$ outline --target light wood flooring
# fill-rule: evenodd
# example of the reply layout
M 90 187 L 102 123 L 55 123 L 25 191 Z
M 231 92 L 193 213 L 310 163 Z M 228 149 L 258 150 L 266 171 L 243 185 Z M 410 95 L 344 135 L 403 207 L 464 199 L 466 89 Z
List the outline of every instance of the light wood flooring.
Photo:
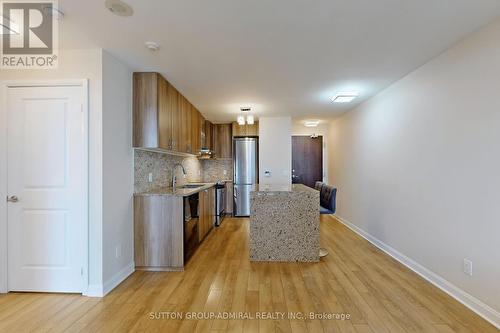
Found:
M 184 272 L 136 272 L 106 297 L 99 299 L 73 295 L 14 293 L 0 295 L 0 332 L 21 332 L 25 331 L 52 332 L 259 332 L 344 332 L 370 333 L 393 332 L 499 332 L 493 326 L 368 243 L 331 217 L 323 215 L 321 226 L 321 243 L 331 253 L 318 264 L 280 263 L 250 263 L 248 259 L 248 219 L 225 219 L 221 228 L 213 230 L 188 264 Z M 218 314 L 239 313 L 243 316 L 254 316 L 258 313 L 285 313 L 285 319 L 242 319 L 170 320 L 164 319 L 170 311 L 179 313 L 200 312 Z M 287 319 L 288 315 L 308 314 L 310 313 L 349 314 L 350 320 Z M 161 319 L 151 319 L 151 313 L 155 314 Z

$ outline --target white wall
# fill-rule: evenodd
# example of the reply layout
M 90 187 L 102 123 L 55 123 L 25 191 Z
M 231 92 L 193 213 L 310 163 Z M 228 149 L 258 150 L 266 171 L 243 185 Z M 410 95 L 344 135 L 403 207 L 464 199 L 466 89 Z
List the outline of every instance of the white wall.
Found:
M 61 50 L 59 54 L 59 67 L 54 70 L 0 70 L 0 80 L 33 80 L 88 79 L 89 85 L 89 273 L 89 295 L 100 296 L 111 288 L 133 269 L 133 233 L 132 210 L 133 178 L 133 152 L 131 148 L 131 71 L 107 53 L 99 49 L 93 50 Z M 116 246 L 121 244 L 121 258 L 116 258 L 115 254 Z M 0 218 L 5 220 L 6 212 L 0 204 Z M 2 275 L 0 275 L 0 289 L 2 286 Z M 0 265 L 3 258 L 0 254 Z
M 323 137 L 323 182 L 328 183 L 328 178 L 329 172 L 328 170 L 329 166 L 328 141 L 328 136 L 330 127 L 328 123 L 320 124 L 315 128 L 309 127 L 305 127 L 302 121 L 293 121 L 292 134 L 293 136 L 314 135 L 318 135 Z
M 59 54 L 59 68 L 52 70 L 0 70 L 0 80 L 29 80 L 88 79 L 89 85 L 89 218 L 90 222 L 89 229 L 89 284 L 102 284 L 102 200 L 101 196 L 102 190 L 102 51 L 98 49 L 92 50 L 61 50 Z
M 104 292 L 108 291 L 134 270 L 133 211 L 133 189 L 134 185 L 133 172 L 132 125 L 132 73 L 129 68 L 105 51 L 103 51 L 103 186 L 103 283 Z
M 259 183 L 264 184 L 284 184 L 291 183 L 291 145 L 292 123 L 290 117 L 259 117 Z M 266 169 L 271 172 L 271 176 L 266 178 L 265 174 Z
M 332 124 L 330 136 L 330 181 L 339 186 L 337 215 L 460 289 L 448 288 L 500 326 L 500 220 L 499 216 L 500 186 L 500 20 L 492 24 L 410 74 L 358 108 L 346 114 Z M 473 261 L 473 277 L 466 275 L 461 271 L 464 257 Z M 459 289 L 473 296 L 477 300 L 469 299 Z

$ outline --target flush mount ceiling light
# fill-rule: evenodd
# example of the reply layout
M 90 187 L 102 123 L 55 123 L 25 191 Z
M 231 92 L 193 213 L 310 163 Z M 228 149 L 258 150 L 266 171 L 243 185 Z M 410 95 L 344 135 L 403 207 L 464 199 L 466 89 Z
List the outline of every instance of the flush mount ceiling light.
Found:
M 133 14 L 133 10 L 131 6 L 124 2 L 120 0 L 106 0 L 105 3 L 106 8 L 111 12 L 116 15 L 124 17 L 132 16 Z
M 305 121 L 304 124 L 305 127 L 317 127 L 319 123 L 319 121 Z
M 150 50 L 154 52 L 154 51 L 158 51 L 160 47 L 161 46 L 157 43 L 152 41 L 149 41 L 145 43 L 146 48 L 148 48 Z
M 357 96 L 358 98 L 358 93 L 356 92 L 341 92 L 332 98 L 332 101 L 335 103 L 349 103 L 355 99 Z

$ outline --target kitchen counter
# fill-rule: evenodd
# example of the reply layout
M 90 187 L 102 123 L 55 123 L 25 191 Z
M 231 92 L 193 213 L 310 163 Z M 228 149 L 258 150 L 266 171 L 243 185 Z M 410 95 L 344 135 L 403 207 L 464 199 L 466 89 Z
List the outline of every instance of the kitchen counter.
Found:
M 266 194 L 279 193 L 300 192 L 305 192 L 314 193 L 319 191 L 312 188 L 306 186 L 302 184 L 257 184 L 254 192 L 261 193 L 257 195 Z
M 280 184 L 278 185 L 259 185 L 251 194 L 250 237 L 250 260 L 255 261 L 309 262 L 319 262 L 319 191 L 313 189 L 300 184 Z
M 154 188 L 148 191 L 142 192 L 134 193 L 134 196 L 170 196 L 185 197 L 197 193 L 215 186 L 215 183 L 187 183 L 186 185 L 203 185 L 195 188 L 182 188 L 183 185 L 180 185 L 175 188 L 171 187 L 160 187 Z

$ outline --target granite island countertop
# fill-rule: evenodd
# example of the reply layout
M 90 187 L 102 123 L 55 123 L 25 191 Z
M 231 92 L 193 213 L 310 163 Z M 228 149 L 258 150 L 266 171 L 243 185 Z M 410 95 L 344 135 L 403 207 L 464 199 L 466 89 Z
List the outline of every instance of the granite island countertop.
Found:
M 266 185 L 262 184 L 250 193 L 251 201 L 250 226 L 250 261 L 310 262 L 319 262 L 319 191 L 300 184 L 280 184 Z
M 302 184 L 257 184 L 252 192 L 265 193 L 276 193 L 301 192 L 305 192 L 314 193 L 319 191 Z
M 174 196 L 185 197 L 197 193 L 215 186 L 215 183 L 188 183 L 186 184 L 180 185 L 175 188 L 171 187 L 157 187 L 147 191 L 134 193 L 134 196 Z M 200 187 L 192 188 L 183 188 L 182 185 L 201 185 Z

